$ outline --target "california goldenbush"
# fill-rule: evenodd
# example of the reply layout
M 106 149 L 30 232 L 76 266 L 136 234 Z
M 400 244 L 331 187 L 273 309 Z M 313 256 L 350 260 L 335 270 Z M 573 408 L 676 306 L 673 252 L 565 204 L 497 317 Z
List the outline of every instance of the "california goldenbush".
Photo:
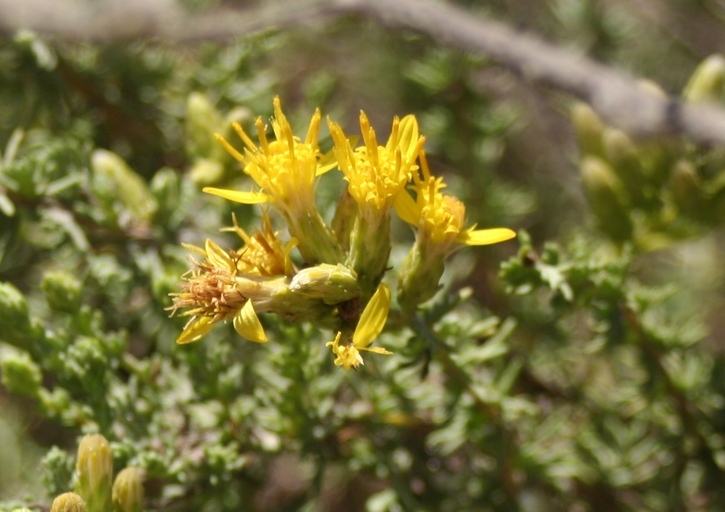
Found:
M 503 178 L 492 171 L 501 163 L 507 138 L 522 128 L 516 121 L 526 112 L 509 104 L 496 105 L 472 83 L 490 67 L 479 59 L 430 46 L 423 39 L 396 40 L 389 55 L 365 64 L 385 70 L 405 63 L 404 74 L 389 79 L 401 99 L 394 110 L 401 122 L 413 111 L 424 134 L 432 175 L 441 175 L 469 207 L 466 227 L 478 219 L 485 226 L 527 226 L 505 248 L 467 249 L 447 258 L 442 288 L 427 302 L 400 309 L 394 287 L 385 330 L 376 342 L 395 354 L 367 357 L 356 373 L 337 368 L 325 341 L 336 338 L 335 308 L 327 308 L 315 323 L 259 315 L 265 336 L 273 341 L 262 346 L 244 341 L 229 322 L 218 321 L 199 343 L 175 345 L 186 321 L 167 317 L 182 276 L 190 268 L 189 251 L 181 243 L 198 246 L 197 261 L 223 262 L 242 253 L 238 232 L 250 237 L 267 218 L 251 206 L 238 206 L 203 193 L 202 188 L 250 191 L 236 161 L 213 139 L 214 132 L 233 143 L 232 121 L 250 132 L 257 114 L 267 123 L 274 115 L 271 99 L 278 93 L 294 135 L 303 139 L 315 106 L 340 124 L 345 136 L 327 136 L 323 117 L 320 159 L 337 144 L 354 146 L 360 106 L 374 119 L 381 143 L 388 139 L 391 112 L 340 95 L 345 74 L 326 68 L 293 85 L 269 57 L 295 35 L 272 34 L 224 47 L 209 45 L 195 50 L 192 60 L 162 46 L 137 43 L 122 48 L 49 43 L 31 33 L 4 42 L 0 136 L 5 145 L 0 173 L 0 373 L 3 399 L 45 454 L 42 465 L 45 491 L 11 493 L 0 481 L 6 510 L 50 505 L 55 497 L 100 502 L 113 494 L 104 479 L 102 498 L 88 498 L 77 472 L 88 435 L 107 457 L 104 472 L 143 479 L 143 510 L 712 510 L 723 498 L 722 358 L 715 342 L 706 343 L 710 300 L 717 300 L 716 288 L 704 286 L 704 293 L 665 284 L 672 273 L 665 258 L 686 258 L 690 247 L 707 239 L 721 224 L 716 210 L 694 205 L 694 200 L 717 201 L 720 189 L 718 149 L 695 148 L 686 141 L 655 141 L 642 146 L 604 126 L 582 106 L 575 107 L 583 188 L 587 191 L 592 214 L 556 240 L 543 242 L 540 233 L 552 233 L 537 205 L 551 204 L 545 193 Z M 396 220 L 390 227 L 395 242 L 383 268 L 388 279 L 401 268 L 414 237 Z M 341 174 L 318 186 L 316 197 L 321 219 L 331 223 L 340 191 L 346 190 Z M 284 247 L 279 262 L 309 273 L 316 263 L 313 248 L 307 258 Z M 645 183 L 627 183 L 618 165 L 640 165 Z M 285 232 L 273 210 L 265 241 L 277 241 L 275 232 Z M 378 288 L 379 275 L 365 285 L 366 303 Z M 22 83 L 39 83 L 17 102 Z

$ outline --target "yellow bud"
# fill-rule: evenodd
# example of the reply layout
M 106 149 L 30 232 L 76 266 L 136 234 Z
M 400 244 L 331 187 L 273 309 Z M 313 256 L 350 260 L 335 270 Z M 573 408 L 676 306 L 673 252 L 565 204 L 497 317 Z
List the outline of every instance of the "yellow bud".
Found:
M 611 166 L 625 187 L 629 199 L 636 205 L 641 205 L 647 202 L 644 193 L 647 184 L 642 164 L 633 141 L 623 131 L 608 127 L 604 130 L 603 137 L 604 151 Z
M 602 122 L 598 116 L 590 106 L 584 103 L 576 103 L 572 108 L 571 115 L 580 149 L 582 156 L 587 155 L 604 156 L 602 137 L 604 126 Z
M 112 456 L 109 444 L 105 437 L 99 434 L 92 434 L 84 437 L 79 446 L 76 467 L 76 478 L 75 491 L 87 502 L 88 512 L 108 512 L 111 508 L 111 497 L 113 466 Z
M 681 212 L 693 218 L 699 219 L 708 213 L 707 202 L 702 186 L 701 180 L 693 164 L 686 160 L 679 160 L 674 166 L 670 178 L 670 184 L 675 202 Z
M 112 492 L 112 497 L 114 512 L 141 512 L 143 508 L 144 493 L 143 482 L 143 473 L 139 468 L 129 467 L 122 470 L 115 479 Z
M 101 193 L 105 195 L 115 197 L 133 217 L 136 221 L 149 221 L 157 210 L 157 204 L 146 183 L 120 156 L 110 151 L 99 149 L 93 152 L 91 158 L 91 164 L 94 176 L 94 186 L 98 189 L 102 188 Z
M 217 184 L 223 180 L 225 171 L 223 165 L 220 161 L 206 158 L 200 158 L 195 160 L 189 172 L 189 178 L 194 184 L 200 187 L 204 187 Z
M 192 156 L 208 157 L 218 150 L 214 135 L 217 132 L 224 126 L 224 122 L 220 114 L 206 96 L 197 92 L 192 92 L 187 99 L 186 131 L 187 137 L 187 150 Z
M 683 92 L 684 101 L 690 102 L 715 101 L 720 103 L 723 99 L 723 94 L 725 87 L 725 59 L 720 55 L 716 54 L 708 57 L 698 66 L 690 79 Z
M 52 504 L 50 512 L 87 512 L 86 504 L 80 496 L 72 492 L 68 492 L 56 497 Z
M 625 205 L 625 199 L 626 195 L 621 181 L 607 163 L 597 157 L 585 157 L 581 164 L 582 181 L 593 212 L 597 219 L 601 230 L 615 241 L 622 242 L 631 238 L 633 230 L 632 222 Z

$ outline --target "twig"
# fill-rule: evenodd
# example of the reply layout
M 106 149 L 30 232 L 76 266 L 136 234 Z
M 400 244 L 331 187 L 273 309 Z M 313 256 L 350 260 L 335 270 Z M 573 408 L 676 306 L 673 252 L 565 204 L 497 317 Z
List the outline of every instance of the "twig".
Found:
M 172 0 L 108 0 L 104 2 L 37 0 L 0 0 L 0 30 L 9 33 L 20 28 L 27 28 L 68 38 L 104 42 L 139 37 L 155 37 L 178 42 L 188 42 L 241 36 L 267 29 L 309 24 L 344 15 L 358 15 L 379 20 L 389 25 L 406 27 L 426 34 L 442 44 L 488 55 L 504 66 L 517 72 L 534 82 L 550 85 L 589 102 L 606 122 L 624 130 L 634 137 L 685 134 L 701 144 L 725 144 L 725 110 L 715 105 L 684 105 L 674 99 L 660 97 L 641 88 L 634 77 L 544 41 L 531 34 L 520 33 L 501 23 L 472 15 L 463 9 L 434 0 L 286 0 L 265 3 L 261 7 L 243 10 L 218 9 L 198 14 L 189 14 Z

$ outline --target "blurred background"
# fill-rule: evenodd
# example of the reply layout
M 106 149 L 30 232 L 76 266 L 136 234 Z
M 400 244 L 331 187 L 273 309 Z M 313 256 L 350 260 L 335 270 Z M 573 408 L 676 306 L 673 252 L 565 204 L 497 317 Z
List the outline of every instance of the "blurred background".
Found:
M 617 152 L 592 150 L 588 113 L 571 122 L 577 103 L 567 92 L 533 82 L 482 55 L 447 47 L 425 35 L 360 16 L 323 17 L 225 40 L 173 43 L 154 38 L 94 43 L 18 28 L 0 36 L 0 279 L 22 295 L 2 304 L 19 304 L 24 331 L 8 312 L 0 314 L 0 370 L 0 498 L 10 511 L 21 504 L 46 511 L 53 495 L 69 490 L 78 435 L 99 430 L 112 442 L 116 470 L 131 464 L 146 469 L 147 510 L 372 510 L 521 510 L 525 511 L 720 510 L 725 487 L 725 389 L 722 384 L 723 324 L 722 149 L 701 147 L 681 138 L 630 141 L 643 182 L 631 183 L 616 174 Z M 386 140 L 393 116 L 417 115 L 432 169 L 467 206 L 467 222 L 526 231 L 516 242 L 459 251 L 450 258 L 442 292 L 424 314 L 442 346 L 401 325 L 384 339 L 397 355 L 350 374 L 334 368 L 322 347 L 328 338 L 311 327 L 264 321 L 277 341 L 253 348 L 224 327 L 199 344 L 179 348 L 173 343 L 185 322 L 164 312 L 189 265 L 182 243 L 202 245 L 209 236 L 227 247 L 237 242 L 217 229 L 230 224 L 232 211 L 246 230 L 259 222 L 259 211 L 200 194 L 205 185 L 250 188 L 238 165 L 214 141 L 213 132 L 229 135 L 232 120 L 251 128 L 255 116 L 271 117 L 273 96 L 279 96 L 295 130 L 302 136 L 316 107 L 355 134 L 360 110 L 366 111 L 381 140 Z M 725 45 L 725 3 L 715 0 L 451 1 L 474 17 L 496 20 L 654 84 L 679 99 L 701 63 Z M 184 0 L 182 8 L 199 13 L 220 9 L 258 9 L 275 2 Z M 317 191 L 322 211 L 330 218 L 343 180 L 334 177 Z M 402 223 L 394 224 L 393 264 L 401 262 L 414 235 Z M 715 66 L 707 91 L 710 101 L 723 101 L 724 70 Z M 325 126 L 320 146 L 332 146 Z

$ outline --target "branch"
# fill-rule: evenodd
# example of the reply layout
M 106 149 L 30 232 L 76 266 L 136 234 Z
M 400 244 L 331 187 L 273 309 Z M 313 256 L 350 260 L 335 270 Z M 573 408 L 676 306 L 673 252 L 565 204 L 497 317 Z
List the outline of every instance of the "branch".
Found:
M 174 0 L 109 0 L 96 2 L 43 0 L 0 0 L 0 31 L 11 33 L 19 28 L 27 28 L 67 38 L 103 42 L 139 37 L 155 37 L 180 42 L 230 38 L 264 30 L 309 24 L 344 15 L 356 15 L 379 20 L 390 25 L 412 29 L 428 35 L 442 44 L 490 56 L 502 65 L 537 83 L 545 84 L 567 92 L 589 103 L 607 123 L 622 129 L 634 137 L 685 134 L 698 143 L 712 144 L 725 143 L 725 109 L 711 104 L 684 105 L 672 98 L 663 98 L 642 89 L 635 78 L 568 50 L 553 45 L 533 35 L 517 32 L 501 23 L 472 15 L 463 9 L 434 0 L 283 0 L 244 10 L 218 9 L 198 14 L 187 13 Z

